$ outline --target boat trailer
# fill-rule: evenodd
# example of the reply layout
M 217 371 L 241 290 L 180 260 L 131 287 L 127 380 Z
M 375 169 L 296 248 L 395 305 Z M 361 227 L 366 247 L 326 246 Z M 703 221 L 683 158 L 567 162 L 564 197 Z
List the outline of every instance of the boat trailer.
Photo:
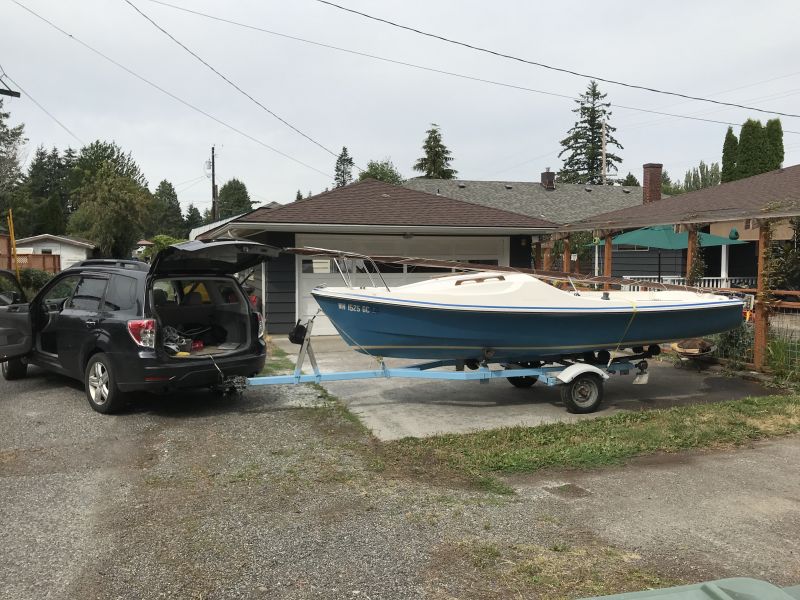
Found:
M 650 349 L 634 355 L 612 358 L 605 364 L 592 364 L 581 359 L 564 359 L 555 364 L 542 365 L 530 368 L 518 365 L 505 364 L 500 368 L 490 368 L 486 360 L 474 365 L 457 360 L 439 360 L 401 367 L 388 367 L 382 357 L 375 357 L 379 365 L 377 369 L 329 372 L 320 372 L 311 343 L 311 334 L 314 320 L 313 316 L 304 327 L 301 346 L 293 374 L 251 377 L 247 379 L 247 384 L 252 386 L 312 383 L 318 384 L 331 381 L 392 378 L 467 381 L 478 381 L 484 385 L 494 379 L 508 379 L 516 387 L 529 387 L 538 381 L 548 386 L 561 386 L 561 397 L 570 413 L 587 413 L 595 411 L 603 400 L 603 382 L 613 374 L 626 375 L 633 371 L 637 373 L 633 384 L 647 384 L 648 376 L 646 359 L 658 353 Z M 314 373 L 301 372 L 307 357 Z M 454 367 L 454 370 L 436 370 L 443 367 Z

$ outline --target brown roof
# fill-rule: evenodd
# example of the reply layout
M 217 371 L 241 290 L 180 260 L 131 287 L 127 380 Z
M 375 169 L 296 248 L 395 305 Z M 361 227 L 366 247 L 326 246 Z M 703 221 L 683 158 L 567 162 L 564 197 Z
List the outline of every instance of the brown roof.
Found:
M 235 222 L 362 225 L 466 227 L 504 227 L 548 229 L 557 227 L 554 223 L 544 220 L 394 185 L 371 179 L 368 179 L 274 208 L 260 208 L 242 216 Z
M 756 218 L 779 218 L 800 215 L 800 164 L 743 179 L 671 197 L 651 203 L 605 213 L 561 227 L 560 231 L 569 231 L 635 228 L 654 225 L 667 225 L 683 223 L 705 223 Z

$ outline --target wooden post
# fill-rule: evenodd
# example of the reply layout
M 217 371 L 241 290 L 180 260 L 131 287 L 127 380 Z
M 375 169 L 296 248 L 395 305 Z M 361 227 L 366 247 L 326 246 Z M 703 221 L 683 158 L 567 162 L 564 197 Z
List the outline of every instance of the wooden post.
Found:
M 603 273 L 604 277 L 612 277 L 613 244 L 613 237 L 611 233 L 607 233 L 604 238 L 605 242 L 604 251 L 604 269 Z M 604 289 L 609 290 L 611 289 L 611 284 L 609 283 L 604 284 Z
M 534 269 L 543 269 L 542 262 L 542 246 L 541 242 L 536 242 L 534 246 Z
M 552 249 L 549 245 L 544 248 L 544 253 L 542 267 L 544 271 L 550 271 L 552 267 Z
M 761 371 L 765 367 L 768 341 L 768 327 L 769 323 L 768 306 L 766 299 L 768 293 L 766 277 L 767 266 L 766 262 L 768 249 L 771 241 L 770 236 L 770 226 L 768 221 L 761 221 L 759 225 L 758 255 L 757 264 L 757 290 L 755 306 L 754 327 L 754 364 L 757 370 Z
M 689 224 L 688 229 L 688 240 L 686 266 L 686 281 L 688 285 L 691 274 L 692 267 L 694 260 L 695 250 L 697 243 L 697 229 Z M 697 282 L 690 282 L 695 286 Z
M 570 273 L 572 269 L 571 268 L 571 252 L 570 241 L 567 237 L 563 241 L 562 271 L 565 273 Z

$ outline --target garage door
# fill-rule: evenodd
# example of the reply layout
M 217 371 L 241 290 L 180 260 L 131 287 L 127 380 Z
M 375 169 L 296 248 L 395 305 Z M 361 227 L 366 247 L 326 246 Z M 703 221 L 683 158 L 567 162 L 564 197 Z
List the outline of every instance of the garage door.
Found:
M 365 254 L 374 254 L 409 256 L 466 261 L 476 261 L 508 265 L 508 238 L 498 237 L 466 237 L 416 236 L 409 238 L 401 236 L 346 236 L 298 234 L 296 242 L 298 246 L 306 246 L 335 249 Z M 330 287 L 339 287 L 344 285 L 340 274 L 331 260 L 323 258 L 312 258 L 297 256 L 297 288 L 298 293 L 297 312 L 299 319 L 305 320 L 316 314 L 319 308 L 311 293 L 314 288 L 323 285 Z M 385 265 L 381 266 L 383 277 L 389 287 L 421 281 L 447 272 L 449 270 Z M 316 318 L 313 331 L 313 335 L 333 335 L 337 333 L 330 321 L 321 313 Z M 354 274 L 354 285 L 371 285 L 368 277 L 363 274 Z

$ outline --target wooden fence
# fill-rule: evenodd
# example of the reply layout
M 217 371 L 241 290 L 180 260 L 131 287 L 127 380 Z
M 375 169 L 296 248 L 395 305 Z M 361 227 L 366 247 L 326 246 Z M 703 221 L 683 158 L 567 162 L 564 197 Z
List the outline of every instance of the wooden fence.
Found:
M 53 273 L 57 273 L 61 271 L 61 266 L 60 255 L 56 254 L 17 254 L 17 263 L 20 270 L 27 269 L 37 269 Z M 13 258 L 10 255 L 0 254 L 0 268 L 14 270 Z

